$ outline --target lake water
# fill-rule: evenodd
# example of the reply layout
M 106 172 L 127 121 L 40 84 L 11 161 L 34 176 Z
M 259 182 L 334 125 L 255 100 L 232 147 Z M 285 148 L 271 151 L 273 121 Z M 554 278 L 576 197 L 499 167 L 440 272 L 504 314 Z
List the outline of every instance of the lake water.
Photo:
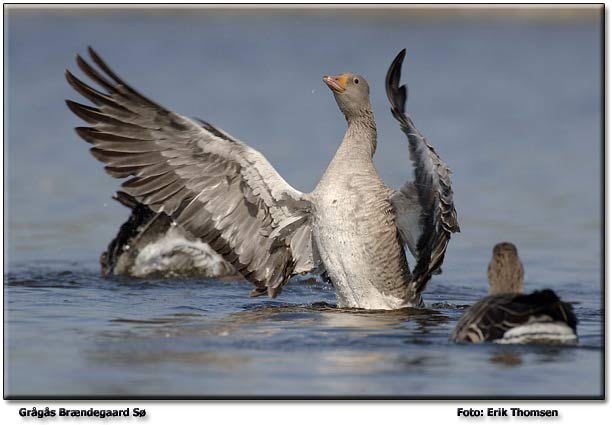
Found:
M 602 126 L 601 21 L 584 15 L 577 19 L 478 16 L 471 18 L 400 10 L 393 13 L 272 12 L 68 11 L 9 10 L 5 22 L 5 248 L 4 252 L 5 396 L 300 396 L 489 397 L 502 396 L 597 397 L 603 393 Z M 206 279 L 168 280 L 101 279 L 97 259 L 129 212 L 110 198 L 120 183 L 107 175 L 72 130 L 81 123 L 63 104 L 66 97 L 82 101 L 63 80 L 64 68 L 75 70 L 74 54 L 86 52 L 87 45 L 93 45 L 116 71 L 144 93 L 177 112 L 206 119 L 260 150 L 290 184 L 303 191 L 311 191 L 334 154 L 346 126 L 321 75 L 351 70 L 368 78 L 379 132 L 376 166 L 387 183 L 395 188 L 412 175 L 405 140 L 389 112 L 383 84 L 387 67 L 399 49 L 407 47 L 403 78 L 410 88 L 408 108 L 419 128 L 453 170 L 453 189 L 462 232 L 451 239 L 442 274 L 433 278 L 425 294 L 426 309 L 379 313 L 336 309 L 333 288 L 313 278 L 289 283 L 277 300 L 247 298 L 252 285 L 241 281 Z M 549 287 L 575 306 L 580 342 L 577 347 L 472 345 L 450 344 L 448 337 L 464 307 L 487 294 L 486 269 L 493 244 L 505 240 L 516 243 L 526 271 L 526 291 Z

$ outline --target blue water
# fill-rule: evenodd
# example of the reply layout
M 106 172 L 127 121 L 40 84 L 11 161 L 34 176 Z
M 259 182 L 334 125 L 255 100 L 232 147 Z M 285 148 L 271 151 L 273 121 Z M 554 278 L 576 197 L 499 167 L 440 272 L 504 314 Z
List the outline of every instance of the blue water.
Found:
M 286 13 L 130 11 L 9 11 L 5 19 L 5 395 L 183 395 L 279 395 L 496 396 L 500 395 L 595 396 L 602 394 L 603 314 L 601 237 L 602 104 L 600 20 L 593 19 L 506 19 L 491 17 L 438 19 L 398 10 L 393 17 L 383 14 L 292 12 Z M 400 48 L 408 48 L 403 77 L 410 87 L 408 108 L 419 128 L 453 170 L 453 187 L 462 232 L 451 239 L 442 275 L 434 277 L 424 296 L 428 309 L 381 313 L 335 310 L 333 288 L 316 280 L 291 282 L 277 300 L 249 299 L 250 284 L 231 280 L 108 280 L 100 277 L 97 258 L 129 213 L 110 198 L 120 183 L 107 175 L 72 129 L 82 123 L 63 105 L 66 98 L 84 101 L 64 82 L 63 69 L 77 70 L 73 55 L 84 52 L 90 44 L 126 79 L 144 93 L 177 112 L 206 119 L 261 151 L 289 183 L 302 191 L 312 191 L 338 146 L 346 126 L 321 75 L 353 70 L 368 79 L 378 126 L 377 169 L 390 186 L 397 187 L 412 175 L 405 141 L 389 111 L 383 84 L 388 65 Z M 577 303 L 579 347 L 454 345 L 447 339 L 464 306 L 486 295 L 486 269 L 492 245 L 504 239 L 516 243 L 526 269 L 526 291 L 551 287 L 565 300 Z

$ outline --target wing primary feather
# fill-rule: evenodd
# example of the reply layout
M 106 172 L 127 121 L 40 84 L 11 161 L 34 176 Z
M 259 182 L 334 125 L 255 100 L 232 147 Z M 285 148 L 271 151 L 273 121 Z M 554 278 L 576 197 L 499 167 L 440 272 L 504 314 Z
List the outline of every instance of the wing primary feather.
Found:
M 113 98 L 96 90 L 84 83 L 76 77 L 68 70 L 66 70 L 65 75 L 67 82 L 79 93 L 93 102 L 97 105 L 104 105 L 129 114 L 133 113 L 112 99 Z
M 132 123 L 126 122 L 113 117 L 102 112 L 99 109 L 85 105 L 79 103 L 71 100 L 66 100 L 66 103 L 69 109 L 76 115 L 90 124 L 94 125 L 118 128 L 122 128 L 126 131 L 133 133 L 140 131 L 145 131 L 147 130 Z
M 402 49 L 392 63 L 386 77 L 386 88 L 387 96 L 392 106 L 392 111 L 394 115 L 399 114 L 403 116 L 407 94 L 405 85 L 399 86 L 401 75 L 401 67 L 406 53 L 406 49 Z
M 114 85 L 109 82 L 92 67 L 79 55 L 77 55 L 76 60 L 77 64 L 82 71 L 93 80 L 106 89 L 110 93 L 116 93 L 117 91 Z
M 89 127 L 76 127 L 75 130 L 79 136 L 90 143 L 95 144 L 98 142 L 112 142 L 135 143 L 151 142 L 155 139 L 141 139 L 143 138 L 136 139 L 102 131 Z M 152 146 L 152 150 L 161 150 L 161 148 L 157 146 Z
M 88 48 L 88 52 L 90 56 L 96 65 L 115 81 L 118 85 L 122 86 L 132 94 L 139 98 L 146 103 L 153 107 L 157 108 L 161 110 L 165 110 L 162 106 L 153 101 L 140 93 L 129 85 L 114 72 L 101 58 L 94 50 L 90 45 Z

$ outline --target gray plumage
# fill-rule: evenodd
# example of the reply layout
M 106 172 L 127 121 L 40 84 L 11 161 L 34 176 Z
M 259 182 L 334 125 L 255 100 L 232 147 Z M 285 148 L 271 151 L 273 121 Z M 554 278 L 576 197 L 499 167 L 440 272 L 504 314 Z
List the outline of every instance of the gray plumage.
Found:
M 123 191 L 156 214 L 163 213 L 192 237 L 208 244 L 256 287 L 252 294 L 276 296 L 291 275 L 309 272 L 326 272 L 336 288 L 340 306 L 368 308 L 398 308 L 422 303 L 420 294 L 433 273 L 438 271 L 451 233 L 458 230 L 449 179 L 450 171 L 404 113 L 405 89 L 398 87 L 403 52 L 395 59 L 386 82 L 393 113 L 407 136 L 416 176 L 414 184 L 395 191 L 386 187 L 375 170 L 372 159 L 376 146 L 376 129 L 370 104 L 368 83 L 360 76 L 346 74 L 326 80 L 347 120 L 348 128 L 342 144 L 318 186 L 312 194 L 303 194 L 286 183 L 261 154 L 223 131 L 203 121 L 198 122 L 173 113 L 139 93 L 117 76 L 90 47 L 89 53 L 98 70 L 77 55 L 78 67 L 105 91 L 97 91 L 66 71 L 66 78 L 73 88 L 97 106 L 91 107 L 67 100 L 69 108 L 93 127 L 77 127 L 77 134 L 93 145 L 92 154 L 104 164 L 107 172 L 117 178 L 131 178 L 122 184 Z M 403 248 L 405 244 L 415 256 L 418 264 L 411 273 Z

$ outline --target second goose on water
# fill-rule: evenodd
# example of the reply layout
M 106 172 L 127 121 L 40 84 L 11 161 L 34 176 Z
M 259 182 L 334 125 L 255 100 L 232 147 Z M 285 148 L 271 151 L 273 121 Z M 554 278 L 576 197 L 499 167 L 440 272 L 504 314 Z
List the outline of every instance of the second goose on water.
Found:
M 491 295 L 479 301 L 469 308 L 460 319 L 450 338 L 456 342 L 467 342 L 478 343 L 486 341 L 493 341 L 499 343 L 552 343 L 571 344 L 577 341 L 576 330 L 577 320 L 571 305 L 562 301 L 550 288 L 523 295 L 523 283 L 524 271 L 515 246 L 511 243 L 504 242 L 496 245 L 493 250 L 493 255 L 488 268 L 489 287 Z

